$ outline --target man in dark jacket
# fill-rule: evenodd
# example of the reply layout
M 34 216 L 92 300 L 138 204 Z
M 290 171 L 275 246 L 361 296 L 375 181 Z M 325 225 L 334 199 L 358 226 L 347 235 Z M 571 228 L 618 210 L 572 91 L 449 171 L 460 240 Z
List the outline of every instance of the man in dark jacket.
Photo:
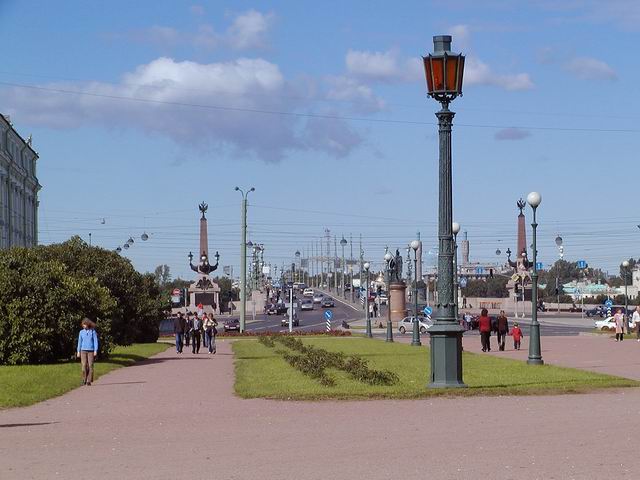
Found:
M 504 311 L 501 311 L 497 319 L 497 339 L 500 352 L 505 350 L 505 339 L 509 331 L 508 320 L 506 316 Z
M 174 323 L 173 328 L 175 336 L 176 350 L 177 353 L 182 353 L 183 347 L 183 339 L 185 331 L 186 323 L 182 313 L 180 311 L 174 319 Z
M 193 326 L 192 313 L 188 311 L 185 326 L 185 332 L 184 334 L 185 344 L 188 348 L 190 344 L 191 331 Z

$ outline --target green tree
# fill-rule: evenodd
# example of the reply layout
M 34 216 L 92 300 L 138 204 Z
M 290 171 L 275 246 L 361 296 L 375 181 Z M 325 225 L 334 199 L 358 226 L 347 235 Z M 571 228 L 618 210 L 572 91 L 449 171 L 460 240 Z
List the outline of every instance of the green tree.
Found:
M 51 362 L 61 358 L 71 358 L 74 354 L 81 318 L 88 317 L 96 321 L 100 340 L 100 352 L 107 355 L 113 344 L 111 317 L 117 303 L 107 289 L 99 285 L 95 278 L 70 275 L 67 268 L 61 261 L 41 259 L 41 249 L 14 248 L 0 253 L 0 364 L 18 364 Z
M 170 266 L 164 264 L 156 267 L 153 274 L 157 283 L 158 283 L 161 288 L 165 287 L 171 280 Z

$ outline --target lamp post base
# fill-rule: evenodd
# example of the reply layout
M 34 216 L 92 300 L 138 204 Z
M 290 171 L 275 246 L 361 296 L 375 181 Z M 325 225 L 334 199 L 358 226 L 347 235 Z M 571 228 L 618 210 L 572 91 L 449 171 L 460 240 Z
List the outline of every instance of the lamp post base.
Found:
M 427 388 L 465 388 L 466 386 L 462 379 L 462 340 L 463 328 L 455 323 L 435 323 L 428 331 L 430 336 L 431 358 L 431 373 L 430 382 Z
M 540 335 L 540 326 L 537 321 L 531 324 L 530 328 L 529 343 L 529 352 L 527 362 L 527 364 L 532 365 L 544 365 L 541 354 Z
M 392 323 L 391 321 L 387 321 L 386 338 L 386 342 L 393 342 L 393 330 Z

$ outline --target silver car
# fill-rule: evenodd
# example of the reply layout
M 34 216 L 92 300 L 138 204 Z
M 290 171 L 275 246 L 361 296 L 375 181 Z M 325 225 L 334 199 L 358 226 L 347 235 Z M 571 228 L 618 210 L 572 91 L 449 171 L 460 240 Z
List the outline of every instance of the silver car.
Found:
M 313 303 L 316 304 L 320 304 L 322 301 L 324 296 L 322 293 L 316 292 L 313 296 Z
M 314 304 L 312 300 L 310 299 L 306 299 L 301 302 L 301 306 L 300 307 L 301 311 L 312 310 L 314 310 Z
M 415 317 L 413 316 L 409 316 L 404 318 L 400 321 L 398 325 L 398 329 L 401 334 L 408 332 L 413 332 L 413 325 Z M 425 334 L 429 328 L 434 324 L 430 317 L 418 317 L 419 325 L 419 330 L 421 334 Z

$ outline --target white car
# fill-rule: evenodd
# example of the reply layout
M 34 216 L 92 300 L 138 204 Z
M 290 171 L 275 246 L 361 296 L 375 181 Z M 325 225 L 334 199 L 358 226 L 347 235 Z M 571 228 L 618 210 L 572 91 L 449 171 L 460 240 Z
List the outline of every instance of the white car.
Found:
M 303 299 L 300 306 L 301 311 L 315 310 L 314 309 L 314 304 L 312 299 Z
M 408 332 L 413 333 L 413 328 L 414 316 L 409 316 L 404 318 L 400 321 L 398 325 L 398 329 L 401 334 Z M 429 328 L 434 324 L 430 317 L 418 317 L 419 325 L 419 329 L 420 333 L 425 334 Z
M 312 297 L 314 296 L 314 292 L 313 289 L 309 288 L 306 288 L 303 292 L 303 296 L 306 297 Z
M 606 331 L 615 331 L 616 326 L 614 317 L 613 316 L 609 316 L 602 320 L 599 320 L 595 322 L 595 328 L 599 330 Z
M 380 293 L 378 297 L 380 305 L 386 305 L 388 300 L 387 294 L 383 292 L 384 293 Z

